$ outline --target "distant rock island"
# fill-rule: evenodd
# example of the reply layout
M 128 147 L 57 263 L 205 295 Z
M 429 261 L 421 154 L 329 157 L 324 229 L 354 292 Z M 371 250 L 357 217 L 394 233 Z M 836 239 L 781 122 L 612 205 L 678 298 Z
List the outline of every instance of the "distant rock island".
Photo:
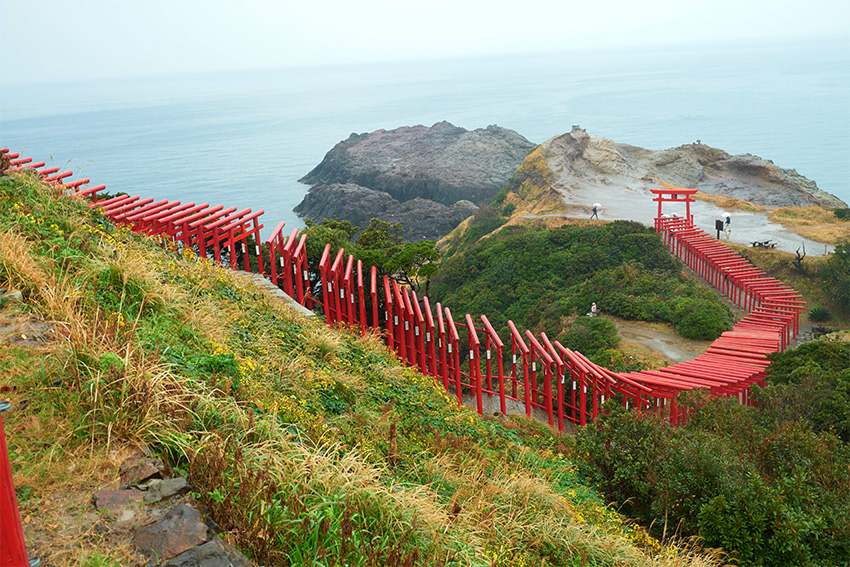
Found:
M 309 192 L 294 210 L 301 217 L 317 221 L 335 216 L 362 227 L 373 217 L 390 222 L 400 222 L 405 227 L 404 240 L 436 239 L 444 235 L 477 210 L 476 204 L 488 203 L 507 184 L 534 144 L 516 132 L 493 125 L 470 131 L 443 121 L 428 127 L 421 125 L 352 135 L 329 151 L 321 163 L 299 181 L 311 185 Z

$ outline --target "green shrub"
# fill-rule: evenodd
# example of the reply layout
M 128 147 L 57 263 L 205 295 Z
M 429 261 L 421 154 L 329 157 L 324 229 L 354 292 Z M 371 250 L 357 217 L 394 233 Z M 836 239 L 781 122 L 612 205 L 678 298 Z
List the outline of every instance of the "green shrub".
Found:
M 714 304 L 706 300 L 692 299 L 682 303 L 676 311 L 677 323 L 676 328 L 684 337 L 699 340 L 712 340 L 716 338 L 723 332 L 731 329 L 732 323 L 729 311 L 719 308 Z
M 827 265 L 819 271 L 818 275 L 822 288 L 836 300 L 843 307 L 845 314 L 850 312 L 850 240 L 845 240 L 844 242 L 836 246 L 834 251 L 829 257 L 827 261 Z
M 809 320 L 813 322 L 823 322 L 827 321 L 831 319 L 831 315 L 827 309 L 819 305 L 817 305 L 812 307 L 809 311 Z
M 568 332 L 559 337 L 559 341 L 566 347 L 580 352 L 588 356 L 592 356 L 600 351 L 616 348 L 620 342 L 616 324 L 607 319 L 596 317 L 579 317 L 572 324 Z
M 671 428 L 659 419 L 613 407 L 595 423 L 581 429 L 576 436 L 577 449 L 585 454 L 607 495 L 628 514 L 638 518 L 657 535 L 698 535 L 708 547 L 721 547 L 742 565 L 844 565 L 850 556 L 850 464 L 850 448 L 830 431 L 814 432 L 807 422 L 784 418 L 778 422 L 756 408 L 741 406 L 734 400 L 713 399 L 695 404 L 699 408 L 685 427 Z

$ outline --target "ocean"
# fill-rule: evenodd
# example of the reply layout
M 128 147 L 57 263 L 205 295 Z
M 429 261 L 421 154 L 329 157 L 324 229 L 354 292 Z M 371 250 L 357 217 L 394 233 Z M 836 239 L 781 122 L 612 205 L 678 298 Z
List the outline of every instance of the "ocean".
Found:
M 319 163 L 330 148 L 353 133 L 446 121 L 472 130 L 494 124 L 515 130 L 536 144 L 568 131 L 577 123 L 591 134 L 656 150 L 699 141 L 735 154 L 752 153 L 811 178 L 823 189 L 850 203 L 850 46 L 847 40 L 759 43 L 635 49 L 630 51 L 584 51 L 366 65 L 231 72 L 203 75 L 0 86 L 0 145 L 75 171 L 75 177 L 88 177 L 111 192 L 264 209 L 265 235 L 282 219 L 289 228 L 304 226 L 292 211 L 309 188 L 296 181 Z

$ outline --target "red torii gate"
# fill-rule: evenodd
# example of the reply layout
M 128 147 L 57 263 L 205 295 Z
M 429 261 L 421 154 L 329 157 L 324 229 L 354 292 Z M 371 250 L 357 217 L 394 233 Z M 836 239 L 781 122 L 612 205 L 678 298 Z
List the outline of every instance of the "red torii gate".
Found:
M 652 178 L 664 187 L 663 189 L 650 189 L 651 193 L 656 196 L 653 201 L 658 203 L 658 209 L 657 216 L 655 220 L 655 226 L 657 231 L 659 221 L 662 217 L 662 203 L 667 202 L 685 203 L 686 207 L 685 220 L 689 223 L 693 223 L 693 217 L 691 213 L 690 204 L 696 201 L 692 196 L 699 190 L 679 187 L 662 181 L 657 178 Z

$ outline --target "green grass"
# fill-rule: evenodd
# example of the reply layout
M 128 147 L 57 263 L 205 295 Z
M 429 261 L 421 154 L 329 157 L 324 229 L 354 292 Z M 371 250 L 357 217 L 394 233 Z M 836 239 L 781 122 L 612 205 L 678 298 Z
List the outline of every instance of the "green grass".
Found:
M 321 323 L 299 319 L 287 308 L 231 274 L 189 254 L 182 257 L 128 231 L 108 224 L 81 203 L 59 198 L 33 178 L 0 178 L 0 285 L 28 290 L 29 299 L 13 316 L 55 321 L 59 339 L 38 348 L 0 345 L 0 364 L 13 401 L 29 400 L 26 410 L 9 414 L 6 423 L 16 482 L 30 491 L 21 503 L 23 514 L 47 512 L 37 504 L 72 491 L 93 491 L 114 474 L 116 460 L 132 446 L 146 446 L 185 474 L 224 531 L 224 537 L 262 564 L 288 565 L 708 565 L 712 560 L 673 543 L 655 541 L 607 506 L 583 473 L 572 440 L 522 416 L 492 422 L 458 406 L 430 378 L 402 366 L 380 342 L 329 329 Z M 54 565 L 112 565 L 111 554 L 91 555 L 83 528 L 55 545 L 80 552 L 51 559 Z M 27 527 L 37 538 L 51 538 L 48 528 Z

